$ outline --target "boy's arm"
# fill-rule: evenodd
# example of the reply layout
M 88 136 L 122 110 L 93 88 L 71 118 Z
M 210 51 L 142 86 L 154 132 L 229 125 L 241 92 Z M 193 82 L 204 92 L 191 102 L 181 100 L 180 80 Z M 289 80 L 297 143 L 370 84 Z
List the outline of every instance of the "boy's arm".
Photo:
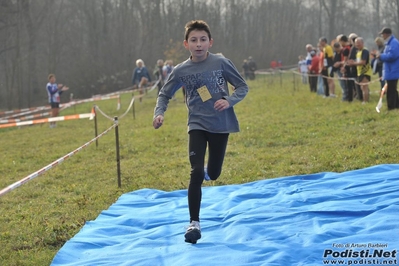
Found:
M 226 79 L 230 84 L 234 86 L 235 89 L 233 93 L 229 96 L 225 96 L 223 97 L 229 104 L 231 108 L 233 106 L 242 100 L 246 95 L 247 94 L 249 89 L 248 86 L 232 62 L 228 59 L 226 60 L 227 64 L 224 64 L 224 71 L 226 71 L 225 75 L 224 75 Z
M 176 80 L 175 76 L 174 76 L 173 72 L 172 72 L 167 81 L 162 88 L 158 96 L 156 106 L 155 106 L 153 119 L 160 115 L 163 116 L 167 108 L 169 101 L 178 89 L 180 89 L 183 84 Z

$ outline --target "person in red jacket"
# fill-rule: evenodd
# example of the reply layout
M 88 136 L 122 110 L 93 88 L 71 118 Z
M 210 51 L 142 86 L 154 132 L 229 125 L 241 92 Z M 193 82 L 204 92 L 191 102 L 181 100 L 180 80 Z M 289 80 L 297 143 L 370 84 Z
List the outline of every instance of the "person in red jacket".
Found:
M 311 58 L 312 56 L 311 63 L 309 66 L 309 78 L 310 88 L 311 92 L 317 92 L 317 87 L 319 71 L 320 57 L 315 53 L 317 52 L 313 50 L 310 52 Z

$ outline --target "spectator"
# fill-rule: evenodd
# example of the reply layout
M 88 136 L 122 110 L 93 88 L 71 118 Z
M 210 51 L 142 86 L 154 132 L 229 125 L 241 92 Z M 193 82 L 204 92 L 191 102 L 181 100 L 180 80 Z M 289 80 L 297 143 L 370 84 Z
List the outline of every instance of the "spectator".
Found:
M 173 61 L 174 60 L 166 60 L 164 65 L 163 67 L 164 83 L 166 83 L 168 79 L 174 68 Z M 173 100 L 177 100 L 176 99 L 175 95 L 172 96 Z M 185 91 L 183 88 L 183 98 L 185 95 Z
M 384 87 L 385 83 L 382 78 L 383 64 L 381 60 L 375 57 L 372 62 L 373 71 L 373 75 L 374 74 L 378 73 L 378 76 L 380 80 L 381 89 Z M 375 40 L 375 42 L 377 46 L 377 53 L 379 54 L 383 53 L 383 52 L 385 48 L 384 39 L 381 37 L 377 37 Z M 376 56 L 376 54 L 373 55 Z
M 341 87 L 342 91 L 342 101 L 346 101 L 348 97 L 347 95 L 348 93 L 346 80 L 343 79 L 343 74 L 341 71 L 342 66 L 343 68 L 344 60 L 344 56 L 343 51 L 344 51 L 340 43 L 336 42 L 333 46 L 334 52 L 335 52 L 333 62 L 333 71 L 337 73 L 337 75 L 339 78 L 339 83 Z M 342 38 L 342 36 L 339 37 Z
M 308 44 L 305 46 L 307 54 L 305 59 L 306 61 L 307 67 L 309 70 L 310 64 L 311 66 L 312 57 L 310 53 L 315 50 L 311 44 Z M 312 91 L 311 84 L 310 78 L 311 80 L 311 75 L 309 75 L 308 78 L 309 86 L 311 91 Z
M 249 70 L 249 76 L 250 80 L 254 80 L 255 78 L 255 71 L 257 70 L 257 66 L 255 61 L 253 60 L 252 56 L 249 56 L 248 60 Z
M 344 78 L 345 83 L 347 91 L 346 97 L 345 101 L 352 102 L 353 100 L 353 96 L 355 88 L 355 84 L 354 80 L 349 77 L 351 77 L 350 72 L 351 71 L 350 67 L 347 63 L 349 56 L 351 47 L 347 36 L 345 35 L 340 35 L 337 39 L 341 46 L 342 46 L 343 64 L 341 68 L 342 78 Z
M 324 60 L 323 48 L 321 47 L 320 42 L 317 47 L 317 52 L 319 59 L 319 68 L 317 84 L 317 94 L 320 95 L 324 95 L 325 93 L 324 84 L 324 80 L 321 74 L 321 70 L 323 66 L 322 67 L 322 63 Z
M 273 60 L 272 60 L 270 64 L 270 66 L 273 72 L 274 72 L 274 71 L 277 67 L 277 61 Z
M 164 65 L 163 68 L 163 72 L 164 78 L 165 76 L 164 82 L 166 82 L 169 76 L 172 72 L 174 67 L 173 62 L 173 60 L 166 60 Z
M 308 74 L 307 76 L 308 70 L 308 69 L 306 61 L 304 57 L 304 56 L 301 55 L 297 58 L 299 59 L 298 64 L 298 71 L 301 73 L 302 81 L 303 84 L 307 84 L 308 78 Z
M 363 104 L 367 103 L 369 100 L 369 87 L 368 85 L 371 79 L 372 69 L 371 71 L 370 56 L 369 52 L 364 46 L 364 42 L 363 38 L 359 37 L 355 39 L 355 44 L 357 51 L 356 56 L 356 60 L 349 60 L 348 63 L 351 66 L 356 66 L 357 68 L 358 81 L 362 92 L 363 98 Z
M 148 84 L 151 80 L 149 73 L 147 69 L 144 64 L 144 62 L 142 59 L 138 59 L 136 62 L 136 67 L 133 72 L 132 83 L 134 86 L 138 87 L 141 96 L 143 93 L 143 89 L 142 89 L 144 85 Z M 142 102 L 142 97 L 140 97 L 140 102 Z
M 386 93 L 387 97 L 387 104 L 388 110 L 399 108 L 399 100 L 398 96 L 397 85 L 399 77 L 399 43 L 392 33 L 392 30 L 389 28 L 383 28 L 380 32 L 380 34 L 385 41 L 385 48 L 383 54 L 377 54 L 377 58 L 379 58 L 383 63 L 383 78 L 387 84 L 387 89 Z
M 56 76 L 53 74 L 49 74 L 48 79 L 49 83 L 48 81 L 46 88 L 48 96 L 48 100 L 51 106 L 51 117 L 56 117 L 59 115 L 60 95 L 65 91 L 70 89 L 62 84 L 56 84 Z M 56 122 L 50 122 L 50 128 L 52 128 L 56 127 Z
M 363 97 L 361 89 L 359 85 L 355 80 L 357 80 L 358 75 L 357 74 L 357 67 L 355 66 L 350 66 L 350 70 L 349 73 L 348 78 L 352 80 L 354 84 L 353 87 L 353 91 L 354 95 L 353 97 L 361 101 L 363 101 Z M 355 41 L 358 36 L 354 33 L 349 34 L 349 39 L 351 47 L 348 58 L 348 60 L 356 60 L 357 49 L 355 45 Z
M 163 86 L 165 77 L 163 73 L 163 69 L 164 61 L 162 59 L 158 59 L 157 62 L 157 63 L 154 69 L 154 75 L 158 81 L 158 95 L 160 91 L 160 90 L 162 87 Z
M 321 37 L 319 40 L 320 46 L 322 47 L 323 51 L 323 56 L 322 67 L 321 72 L 320 72 L 323 77 L 325 93 L 325 97 L 336 97 L 335 92 L 335 87 L 334 80 L 331 78 L 333 74 L 332 70 L 333 60 L 333 50 L 331 46 L 327 43 L 327 39 L 325 37 Z M 331 91 L 331 96 L 330 94 Z
M 315 50 L 314 50 L 309 53 L 311 57 L 311 64 L 309 67 L 309 77 L 310 91 L 313 92 L 317 92 L 317 86 L 319 74 L 319 61 L 320 59 Z

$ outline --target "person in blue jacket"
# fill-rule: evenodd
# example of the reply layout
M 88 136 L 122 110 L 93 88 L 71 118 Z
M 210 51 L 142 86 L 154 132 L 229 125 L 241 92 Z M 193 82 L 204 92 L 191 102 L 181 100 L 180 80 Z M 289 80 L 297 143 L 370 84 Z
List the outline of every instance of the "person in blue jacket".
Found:
M 69 89 L 69 87 L 67 87 L 62 84 L 57 84 L 56 81 L 56 76 L 53 74 L 49 74 L 48 79 L 49 82 L 47 83 L 46 88 L 48 96 L 48 102 L 50 103 L 51 109 L 51 117 L 56 117 L 59 115 L 60 101 L 60 95 L 65 91 Z M 52 128 L 56 127 L 56 122 L 50 122 L 50 128 Z
M 151 82 L 151 78 L 147 69 L 144 64 L 144 62 L 142 59 L 138 59 L 136 62 L 136 67 L 133 72 L 132 80 L 132 84 L 137 87 L 138 87 L 140 94 L 143 94 L 143 86 Z M 140 102 L 142 101 L 142 97 L 140 97 Z
M 382 76 L 383 80 L 387 83 L 387 89 L 386 93 L 387 97 L 387 104 L 388 110 L 399 108 L 399 100 L 397 88 L 397 85 L 399 77 L 399 43 L 392 33 L 392 29 L 384 27 L 379 33 L 385 41 L 385 47 L 384 52 L 375 56 L 380 59 L 383 63 L 383 72 Z

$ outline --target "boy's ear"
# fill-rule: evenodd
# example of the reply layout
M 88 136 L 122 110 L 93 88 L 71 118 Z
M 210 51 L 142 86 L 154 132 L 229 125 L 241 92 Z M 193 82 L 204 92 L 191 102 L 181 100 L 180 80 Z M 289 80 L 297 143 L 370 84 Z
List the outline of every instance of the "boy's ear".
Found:
M 188 45 L 188 43 L 186 39 L 185 41 L 184 39 L 183 44 L 185 48 L 185 49 L 189 50 Z
M 213 38 L 211 38 L 210 41 L 210 46 L 208 47 L 212 47 L 213 43 Z

